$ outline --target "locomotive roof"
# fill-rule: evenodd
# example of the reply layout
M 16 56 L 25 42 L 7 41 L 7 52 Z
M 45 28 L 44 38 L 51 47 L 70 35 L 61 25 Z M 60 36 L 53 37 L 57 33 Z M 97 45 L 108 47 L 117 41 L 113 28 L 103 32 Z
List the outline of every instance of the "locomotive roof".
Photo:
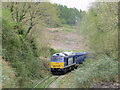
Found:
M 52 55 L 54 56 L 70 56 L 75 55 L 75 53 L 71 51 L 70 52 L 66 52 L 56 53 Z
M 80 53 L 76 53 L 76 55 L 88 54 L 85 52 L 78 52 Z

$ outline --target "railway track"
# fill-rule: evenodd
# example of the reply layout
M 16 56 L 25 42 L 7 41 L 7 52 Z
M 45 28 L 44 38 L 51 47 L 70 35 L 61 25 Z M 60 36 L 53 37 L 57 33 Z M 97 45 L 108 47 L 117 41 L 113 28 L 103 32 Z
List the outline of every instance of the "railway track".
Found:
M 41 81 L 36 84 L 33 88 L 32 90 L 34 90 L 36 88 L 44 88 L 44 90 L 47 88 L 48 88 L 48 86 L 58 78 L 59 78 L 59 76 L 55 76 L 51 75 L 49 76 L 48 76 Z
M 53 82 L 58 78 L 60 77 L 58 76 L 53 76 L 56 78 L 54 79 L 50 82 L 48 83 L 44 89 L 44 90 L 49 87 L 49 85 Z
M 49 87 L 50 84 L 52 83 L 61 76 L 63 75 L 56 75 L 58 76 L 53 75 L 49 75 L 51 76 L 48 76 L 41 81 L 36 84 L 33 88 L 32 90 L 34 90 L 36 88 L 44 88 L 44 90 Z M 74 72 L 78 69 L 74 69 L 76 70 L 73 70 L 69 72 L 68 72 L 64 75 L 69 75 L 69 74 Z

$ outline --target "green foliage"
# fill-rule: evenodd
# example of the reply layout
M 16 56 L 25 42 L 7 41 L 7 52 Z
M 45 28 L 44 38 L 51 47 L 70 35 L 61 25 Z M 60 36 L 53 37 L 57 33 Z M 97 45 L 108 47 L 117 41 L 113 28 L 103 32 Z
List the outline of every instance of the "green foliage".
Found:
M 36 87 L 37 88 L 45 88 L 50 82 L 54 80 L 55 81 L 57 77 L 53 77 L 55 76 L 51 77 L 46 80 Z M 47 88 L 49 88 L 48 86 Z
M 80 67 L 74 74 L 74 76 L 75 82 L 74 82 L 76 86 L 74 87 L 81 88 L 92 88 L 95 83 L 98 83 L 102 81 L 105 82 L 109 82 L 107 81 L 112 82 L 118 82 L 118 61 L 113 60 L 115 59 L 109 58 L 106 56 L 102 56 L 102 59 L 97 59 L 99 60 L 91 59 L 93 60 L 89 59 L 85 61 L 87 62 L 83 64 L 84 65 Z
M 110 57 L 117 59 L 118 51 L 118 40 L 117 42 L 118 38 L 118 16 L 117 3 L 112 3 L 112 2 L 110 3 L 96 3 L 95 2 L 94 7 L 91 7 L 88 12 L 87 12 L 82 20 L 78 25 L 80 25 L 80 31 L 85 37 L 88 36 L 89 42 L 88 42 L 90 49 L 92 49 L 94 51 L 104 54 L 108 55 Z
M 32 42 L 32 38 L 28 39 L 29 38 L 25 39 L 22 35 L 18 33 L 18 29 L 14 28 L 16 27 L 16 23 L 12 18 L 12 16 L 9 10 L 5 10 L 3 9 L 2 15 L 3 13 L 2 22 L 3 20 L 2 25 L 2 54 L 3 58 L 10 63 L 10 67 L 11 66 L 15 69 L 16 75 L 16 77 L 19 79 L 16 81 L 16 85 L 18 85 L 20 87 L 26 87 L 26 85 L 32 81 L 29 80 L 36 79 L 40 79 L 48 75 L 49 73 L 49 67 L 48 62 L 44 61 L 45 60 L 39 58 L 39 52 L 40 54 L 45 53 L 41 51 L 41 52 L 38 51 L 37 44 L 36 44 L 34 39 Z M 17 26 L 20 27 L 20 26 L 25 27 L 18 23 L 17 22 Z M 51 50 L 49 48 L 45 48 L 45 50 Z M 50 51 L 50 53 L 52 52 L 54 51 Z M 42 49 L 44 49 L 43 46 Z M 24 32 L 24 27 L 23 30 Z M 28 86 L 31 87 L 33 86 Z M 46 52 L 48 51 L 44 51 Z
M 57 14 L 56 14 L 57 12 L 54 6 L 48 2 L 36 2 L 38 3 L 30 2 L 8 2 L 10 3 L 5 2 L 4 4 L 3 2 L 3 8 L 9 9 L 12 14 L 11 14 L 13 19 L 16 23 L 20 23 L 24 24 L 24 27 L 28 28 L 24 31 L 25 35 L 24 36 L 26 37 L 37 24 L 46 25 L 48 27 L 56 27 L 60 26 L 60 19 L 59 19 Z M 19 26 L 19 32 L 21 33 L 23 32 L 21 28 Z
M 58 12 L 57 11 L 58 15 L 59 19 L 60 18 L 62 24 L 65 24 L 74 25 L 78 22 L 76 21 L 82 18 L 82 13 L 81 9 L 80 11 L 75 8 L 69 8 L 66 6 L 54 4 L 54 5 Z
M 94 3 L 90 8 L 81 21 L 79 21 L 78 27 L 79 27 L 78 29 L 82 35 L 86 38 L 87 36 L 88 41 L 89 49 L 96 52 L 97 56 L 98 55 L 96 59 L 89 59 L 85 60 L 88 61 L 82 65 L 75 74 L 75 79 L 76 87 L 83 88 L 92 88 L 95 83 L 104 82 L 118 82 L 118 60 L 117 62 L 118 56 L 118 12 L 117 7 L 118 9 L 118 4 L 112 2 L 108 3 L 104 2 L 106 3 Z
M 16 73 L 15 72 L 8 64 L 8 62 L 7 64 L 4 60 L 0 60 L 0 62 L 2 65 L 3 66 L 0 65 L 1 68 L 2 66 L 2 73 L 0 74 L 2 79 L 0 79 L 0 81 L 2 85 L 3 89 L 4 87 L 9 88 L 14 88 L 12 87 L 16 88 L 20 88 L 18 87 L 20 86 L 16 85 L 17 79 L 15 76 Z

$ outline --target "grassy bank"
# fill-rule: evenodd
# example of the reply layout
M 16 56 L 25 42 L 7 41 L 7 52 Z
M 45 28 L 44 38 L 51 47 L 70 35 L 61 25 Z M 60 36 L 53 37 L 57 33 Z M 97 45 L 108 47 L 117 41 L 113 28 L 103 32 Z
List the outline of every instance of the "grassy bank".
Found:
M 104 56 L 101 57 L 103 58 L 96 60 L 98 59 L 94 60 L 95 59 L 90 60 L 86 60 L 87 62 L 82 65 L 77 71 L 77 73 L 76 71 L 74 75 L 75 83 L 76 87 L 82 88 L 86 87 L 87 88 L 93 87 L 94 84 L 100 82 L 118 82 L 118 61 L 115 60 L 111 58 Z
M 45 58 L 50 58 L 51 55 L 57 51 L 49 47 L 45 41 L 45 37 L 39 38 L 40 40 L 41 38 L 41 44 L 37 43 L 36 44 L 38 37 L 35 37 L 36 34 L 32 35 L 27 35 L 29 36 L 25 37 L 25 27 L 22 23 L 18 22 L 16 23 L 12 18 L 12 16 L 9 10 L 3 10 L 2 25 L 2 56 L 3 60 L 5 60 L 8 64 L 9 62 L 9 67 L 11 67 L 12 68 L 14 73 L 12 74 L 16 74 L 13 76 L 18 79 L 17 80 L 13 80 L 13 78 L 9 78 L 10 80 L 8 81 L 15 81 L 13 85 L 12 82 L 3 82 L 3 86 L 4 88 L 17 87 L 28 87 L 30 88 L 34 86 L 34 84 L 36 84 L 38 80 L 42 80 L 42 79 L 50 74 L 49 69 L 49 61 L 45 60 Z M 39 28 L 38 34 L 44 36 L 42 32 L 41 34 L 42 30 L 40 30 L 44 28 Z M 3 76 L 6 76 L 7 74 L 8 73 L 3 73 Z M 3 71 L 6 72 L 8 72 L 3 69 Z M 42 57 L 42 58 L 39 57 L 43 56 Z M 8 80 L 6 79 L 5 79 L 6 81 Z M 34 28 L 33 30 L 35 30 Z M 4 63 L 3 66 L 4 67 Z M 21 32 L 23 33 L 20 33 Z M 44 45 L 41 45 L 42 44 Z M 9 69 L 8 70 L 9 72 Z
M 101 58 L 97 59 L 87 59 L 85 63 L 81 64 L 77 70 L 64 77 L 62 80 L 60 80 L 58 87 L 61 88 L 91 88 L 95 85 L 94 84 L 101 82 L 111 82 L 115 83 L 116 81 L 118 84 L 118 61 L 115 60 L 106 56 L 101 56 Z

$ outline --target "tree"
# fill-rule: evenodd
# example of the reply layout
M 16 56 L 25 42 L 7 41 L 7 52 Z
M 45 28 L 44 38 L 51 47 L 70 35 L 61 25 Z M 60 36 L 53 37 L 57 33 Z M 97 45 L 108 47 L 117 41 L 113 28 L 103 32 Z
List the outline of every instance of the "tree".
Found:
M 64 24 L 75 25 L 79 19 L 82 19 L 82 12 L 84 12 L 80 10 L 80 11 L 75 8 L 69 8 L 66 6 L 54 4 L 54 7 L 59 11 L 57 13 L 60 15 L 58 16 L 60 19 L 62 24 Z
M 118 40 L 117 42 L 118 38 L 118 12 L 117 7 L 118 9 L 118 4 L 116 3 L 109 2 L 111 3 L 95 3 L 94 6 L 91 7 L 84 17 L 82 21 L 81 21 L 79 26 L 81 27 L 79 29 L 82 33 L 83 31 L 84 36 L 88 36 L 89 43 L 88 41 L 88 43 L 91 50 L 101 53 L 113 58 L 117 59 L 118 47 Z
M 25 34 L 25 38 L 27 36 L 35 25 L 40 24 L 52 26 L 57 26 L 59 23 L 59 19 L 56 14 L 56 10 L 49 2 L 43 3 L 45 2 L 36 2 L 38 3 L 30 2 L 12 2 L 10 3 L 3 3 L 3 4 L 5 8 L 9 8 L 12 14 L 12 16 L 14 20 L 17 23 L 15 24 L 21 23 L 25 25 L 26 25 L 27 29 Z

